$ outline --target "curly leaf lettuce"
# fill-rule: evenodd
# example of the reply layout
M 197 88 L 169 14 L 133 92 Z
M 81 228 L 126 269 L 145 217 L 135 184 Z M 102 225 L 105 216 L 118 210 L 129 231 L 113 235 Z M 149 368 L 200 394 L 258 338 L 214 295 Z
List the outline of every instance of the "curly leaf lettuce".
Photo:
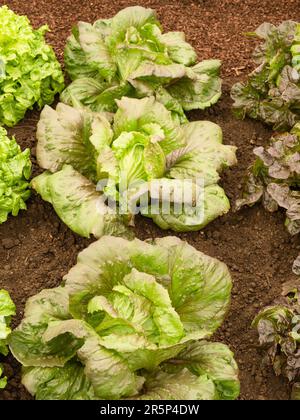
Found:
M 125 236 L 132 236 L 122 219 L 111 208 L 106 205 L 105 199 L 102 193 L 97 192 L 94 184 L 75 170 L 69 165 L 65 165 L 62 169 L 54 174 L 46 172 L 32 180 L 32 188 L 38 192 L 44 200 L 52 204 L 56 212 L 61 219 L 71 230 L 80 235 L 87 238 L 92 235 L 98 238 L 106 234 Z
M 300 24 L 292 21 L 286 21 L 277 27 L 271 24 L 267 23 L 262 24 L 255 32 L 248 35 L 258 38 L 263 42 L 255 49 L 254 56 L 255 63 L 259 65 L 249 76 L 245 83 L 238 83 L 233 86 L 231 95 L 234 102 L 233 106 L 235 115 L 239 118 L 244 119 L 247 115 L 251 118 L 258 119 L 272 126 L 276 130 L 284 131 L 288 130 L 296 124 L 300 118 L 300 86 L 299 61 L 299 32 Z
M 19 146 L 14 138 L 10 139 L 7 137 L 7 133 L 5 129 L 0 127 L 0 224 L 6 221 L 10 212 L 13 216 L 17 216 L 20 210 L 26 210 L 26 201 L 30 196 L 29 183 L 28 181 L 31 175 L 30 149 L 27 149 L 22 152 Z
M 236 202 L 237 210 L 246 205 L 251 206 L 260 201 L 262 202 L 264 207 L 267 211 L 274 212 L 282 207 L 286 212 L 286 218 L 285 225 L 288 231 L 292 235 L 297 235 L 300 231 L 300 157 L 299 153 L 300 139 L 300 125 L 296 124 L 290 133 L 286 133 L 274 136 L 267 147 L 258 147 L 254 149 L 254 154 L 258 157 L 249 170 L 244 190 L 243 197 Z M 300 273 L 300 255 L 295 261 L 293 266 L 293 270 L 298 276 Z
M 154 10 L 136 6 L 122 10 L 110 19 L 98 20 L 93 25 L 83 22 L 79 22 L 68 39 L 65 51 L 65 66 L 73 82 L 61 95 L 61 101 L 74 106 L 88 107 L 93 111 L 103 111 L 116 112 L 115 100 L 127 96 L 140 98 L 153 95 L 171 111 L 174 117 L 178 118 L 181 122 L 187 122 L 184 110 L 203 109 L 217 102 L 221 95 L 221 81 L 219 74 L 221 64 L 219 60 L 207 60 L 197 64 L 197 56 L 195 50 L 185 39 L 185 35 L 181 32 L 171 32 L 163 34 Z
M 15 306 L 10 297 L 8 292 L 5 290 L 0 290 L 0 355 L 8 355 L 8 350 L 7 341 L 8 337 L 11 332 L 10 325 L 11 316 L 15 315 L 16 310 Z M 0 389 L 6 388 L 7 380 L 5 377 L 1 377 L 2 373 L 1 364 L 0 366 Z
M 273 367 L 274 371 L 277 376 L 282 375 L 288 379 L 292 385 L 292 393 L 291 398 L 295 400 L 299 399 L 300 374 L 299 353 L 299 342 L 300 302 L 299 298 L 300 289 L 299 282 L 289 282 L 284 285 L 282 296 L 275 301 L 274 305 L 263 309 L 258 315 L 253 322 L 253 326 L 257 328 L 259 335 L 260 344 L 265 352 L 265 362 Z
M 64 278 L 63 285 L 55 289 L 45 290 L 28 300 L 23 321 L 11 335 L 9 341 L 11 351 L 24 367 L 23 383 L 31 394 L 38 399 L 121 399 L 125 398 L 160 399 L 233 399 L 239 395 L 238 369 L 232 354 L 225 345 L 204 341 L 211 336 L 222 323 L 230 302 L 231 280 L 227 267 L 219 261 L 205 255 L 177 238 L 169 237 L 148 243 L 137 240 L 129 241 L 114 237 L 104 237 L 79 254 L 77 263 Z
M 53 50 L 45 41 L 45 37 L 48 27 L 44 26 L 37 30 L 34 30 L 26 16 L 18 16 L 6 6 L 2 6 L 0 10 L 0 123 L 9 126 L 13 126 L 19 122 L 24 116 L 26 111 L 33 108 L 36 103 L 40 110 L 46 104 L 50 104 L 54 101 L 55 95 L 63 90 L 64 86 L 64 78 L 60 65 L 57 60 Z
M 224 191 L 218 184 L 220 172 L 236 163 L 235 146 L 222 145 L 222 130 L 215 124 L 203 121 L 181 125 L 162 104 L 153 97 L 138 99 L 124 97 L 117 102 L 118 109 L 115 115 L 92 112 L 86 109 L 76 109 L 60 103 L 55 110 L 45 107 L 42 113 L 37 132 L 37 157 L 39 165 L 48 172 L 33 180 L 32 186 L 45 200 L 51 203 L 62 220 L 74 231 L 84 236 L 94 235 L 98 238 L 105 234 L 112 234 L 115 230 L 114 223 L 118 220 L 133 225 L 135 213 L 139 212 L 151 218 L 162 228 L 183 231 L 199 230 L 217 217 L 227 212 L 230 206 L 229 201 Z M 178 213 L 179 199 L 184 206 Z M 120 215 L 119 219 L 114 214 Z

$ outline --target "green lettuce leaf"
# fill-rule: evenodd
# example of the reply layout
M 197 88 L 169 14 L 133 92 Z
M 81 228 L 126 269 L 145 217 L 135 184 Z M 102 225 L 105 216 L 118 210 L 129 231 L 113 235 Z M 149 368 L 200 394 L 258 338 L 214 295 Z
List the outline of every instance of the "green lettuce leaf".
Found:
M 0 366 L 0 390 L 5 388 L 7 384 L 7 379 L 6 377 L 2 377 L 2 373 L 3 373 L 1 365 Z
M 163 229 L 172 229 L 176 231 L 188 231 L 199 230 L 216 218 L 228 212 L 230 208 L 230 204 L 223 189 L 216 185 L 220 178 L 219 173 L 224 169 L 236 163 L 236 147 L 222 144 L 222 130 L 216 124 L 206 121 L 187 123 L 182 127 L 187 143 L 184 147 L 178 149 L 168 154 L 166 160 L 166 178 L 139 185 L 129 192 L 130 202 L 133 207 L 139 201 L 146 204 L 141 209 L 142 214 L 151 218 Z
M 79 108 L 87 108 L 94 112 L 117 112 L 117 107 L 116 100 L 120 99 L 124 96 L 133 96 L 133 89 L 129 83 L 115 84 L 110 84 L 106 82 L 101 82 L 94 79 L 86 77 L 86 78 L 75 79 L 61 94 L 61 101 L 65 104 Z
M 195 65 L 197 60 L 197 56 L 196 52 L 192 46 L 186 41 L 184 32 L 169 32 L 162 35 L 163 41 L 167 48 L 170 59 L 176 63 L 181 64 L 186 66 L 190 66 Z
M 37 400 L 91 400 L 95 399 L 95 396 L 92 385 L 85 375 L 84 370 L 81 364 L 75 361 L 73 362 L 68 362 L 63 368 L 55 367 L 51 368 L 35 367 L 24 368 L 23 371 L 22 383 L 29 392 L 36 397 Z
M 165 154 L 167 154 L 185 145 L 186 140 L 179 124 L 174 122 L 169 111 L 164 106 L 157 102 L 156 102 L 154 97 L 139 100 L 128 98 L 124 98 L 118 102 L 118 110 L 114 119 L 114 130 L 115 136 L 119 136 L 124 132 L 140 131 L 146 133 L 153 134 L 154 141 L 156 138 Z M 158 133 L 152 132 L 156 127 L 159 129 Z
M 177 238 L 164 238 L 148 243 L 137 240 L 129 241 L 115 237 L 104 237 L 79 254 L 77 263 L 64 279 L 63 285 L 55 289 L 45 290 L 27 301 L 23 322 L 10 336 L 9 341 L 11 352 L 24 366 L 23 383 L 31 394 L 38 399 L 119 399 L 158 395 L 168 395 L 173 399 L 192 398 L 199 399 L 234 399 L 238 393 L 237 367 L 228 349 L 221 345 L 194 341 L 212 336 L 224 318 L 230 301 L 231 279 L 227 268 L 224 264 L 201 253 Z M 181 393 L 175 382 L 181 379 L 185 385 Z
M 200 342 L 190 346 L 182 353 L 152 373 L 146 376 L 143 390 L 137 395 L 131 398 L 137 400 L 232 400 L 237 398 L 239 394 L 238 368 L 229 349 L 224 345 L 217 343 Z M 84 374 L 82 366 L 75 362 L 70 362 L 63 368 L 25 368 L 22 383 L 38 400 L 52 399 L 73 400 L 83 400 L 95 399 L 92 387 Z
M 0 7 L 0 29 L 1 35 L 0 40 L 1 60 L 0 97 L 0 123 L 9 126 L 13 126 L 19 122 L 24 116 L 28 109 L 32 109 L 36 103 L 40 110 L 45 104 L 50 104 L 55 100 L 55 95 L 63 90 L 64 86 L 64 79 L 61 67 L 56 58 L 54 51 L 45 41 L 45 34 L 48 30 L 48 26 L 44 26 L 37 30 L 34 30 L 26 16 L 18 16 L 6 6 Z
M 37 159 L 40 167 L 54 173 L 61 170 L 65 164 L 70 165 L 76 170 L 88 178 L 93 181 L 97 181 L 97 159 L 103 148 L 111 144 L 113 135 L 109 121 L 101 113 L 90 113 L 85 111 L 72 108 L 61 103 L 60 102 L 55 110 L 50 107 L 46 106 L 42 112 L 40 120 L 38 124 L 37 135 L 38 142 L 37 147 Z
M 222 82 L 218 76 L 220 71 L 221 63 L 219 60 L 205 60 L 191 68 L 187 73 L 185 77 L 169 86 L 168 91 L 174 98 L 180 102 L 185 111 L 189 111 L 195 109 L 204 109 L 209 107 L 217 102 L 221 96 Z
M 0 354 L 7 355 L 8 353 L 7 343 L 7 339 L 11 331 L 10 326 L 10 321 L 12 316 L 16 314 L 16 309 L 14 304 L 10 297 L 8 292 L 5 290 L 0 290 Z
M 298 72 L 299 34 L 299 24 L 293 21 L 285 21 L 277 27 L 271 24 L 267 23 L 262 24 L 255 32 L 248 35 L 258 38 L 263 42 L 256 49 L 254 53 L 254 59 L 258 67 L 249 75 L 248 80 L 244 83 L 238 83 L 233 86 L 231 94 L 234 104 L 233 106 L 235 115 L 239 118 L 244 119 L 247 115 L 251 118 L 258 119 L 273 127 L 276 130 L 284 131 L 288 130 L 292 127 L 299 121 L 300 99 L 300 76 Z
M 31 175 L 30 149 L 26 149 L 22 153 L 21 149 L 14 138 L 10 139 L 7 137 L 7 133 L 5 129 L 0 127 L 0 224 L 6 221 L 10 212 L 13 216 L 17 216 L 20 210 L 26 210 L 26 201 L 30 196 L 29 183 L 28 181 Z
M 16 314 L 16 309 L 14 304 L 10 297 L 9 293 L 5 290 L 0 290 L 0 355 L 8 355 L 8 337 L 11 332 L 10 325 L 11 317 Z M 5 388 L 7 383 L 7 378 L 2 376 L 2 368 L 0 364 L 0 389 Z
M 130 207 L 134 208 L 137 200 L 147 205 L 142 205 L 141 212 L 144 216 L 152 218 L 155 223 L 164 230 L 171 229 L 178 232 L 199 231 L 213 220 L 227 213 L 230 208 L 230 203 L 223 189 L 217 185 L 210 185 L 203 187 L 193 180 L 187 179 L 172 179 L 164 178 L 143 184 L 139 188 L 130 193 Z

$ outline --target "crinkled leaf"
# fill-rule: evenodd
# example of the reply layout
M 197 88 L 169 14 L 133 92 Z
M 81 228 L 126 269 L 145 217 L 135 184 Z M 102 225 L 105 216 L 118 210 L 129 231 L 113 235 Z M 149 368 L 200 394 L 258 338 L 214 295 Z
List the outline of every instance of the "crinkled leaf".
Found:
M 132 88 L 129 83 L 118 84 L 114 84 L 103 82 L 99 82 L 98 80 L 91 78 L 80 78 L 74 80 L 63 92 L 60 97 L 62 102 L 70 106 L 87 108 L 94 112 L 116 112 L 117 108 L 116 99 L 120 99 L 124 96 L 130 96 L 132 93 Z
M 0 366 L 0 390 L 5 388 L 7 384 L 7 378 L 2 376 L 2 372 L 3 373 L 1 365 Z
M 286 221 L 286 226 L 289 232 L 293 235 L 297 234 L 300 230 L 300 194 L 298 190 L 300 167 L 299 140 L 299 128 L 297 123 L 290 133 L 275 136 L 267 147 L 258 147 L 254 149 L 254 153 L 257 157 L 257 159 L 249 171 L 244 192 L 243 198 L 238 200 L 236 204 L 238 209 L 245 205 L 253 205 L 258 201 L 262 200 L 264 206 L 267 210 L 272 212 L 278 210 L 279 207 L 286 209 L 287 220 Z
M 104 35 L 98 25 L 93 25 L 83 22 L 79 22 L 77 27 L 73 29 L 72 35 L 68 38 L 65 50 L 65 66 L 72 80 L 83 77 L 97 77 L 104 79 L 111 80 L 114 76 L 117 69 L 109 50 L 106 44 Z
M 215 399 L 228 400 L 233 400 L 238 397 L 240 390 L 240 386 L 238 376 L 238 367 L 234 359 L 233 354 L 227 346 L 223 344 L 204 341 L 196 342 L 190 345 L 173 360 L 166 364 L 166 369 L 169 370 L 186 368 L 192 373 L 200 378 L 202 377 L 206 377 L 213 382 L 214 386 Z
M 185 147 L 178 149 L 167 156 L 167 166 L 169 170 L 167 174 L 170 178 L 181 179 L 199 179 L 203 180 L 205 185 L 210 185 L 219 181 L 219 174 L 224 168 L 232 166 L 236 164 L 236 147 L 222 144 L 222 129 L 217 125 L 207 121 L 191 122 L 183 126 L 184 133 L 188 143 Z
M 84 372 L 86 376 L 90 381 L 93 387 L 96 396 L 109 399 L 117 399 L 123 396 L 129 396 L 138 392 L 143 384 L 143 382 L 131 372 L 128 366 L 122 357 L 114 352 L 108 350 L 102 346 L 101 341 L 93 329 L 82 321 L 73 319 L 65 321 L 50 323 L 47 330 L 44 335 L 44 339 L 50 346 L 53 341 L 62 341 L 62 345 L 65 336 L 69 334 L 84 343 L 77 351 L 78 358 L 85 367 Z
M 11 332 L 10 325 L 11 317 L 16 314 L 16 309 L 14 304 L 10 297 L 9 293 L 5 290 L 1 289 L 0 292 L 0 354 L 6 355 L 8 354 L 7 341 L 8 336 Z M 1 377 L 1 370 L 0 375 Z
M 182 32 L 169 32 L 162 35 L 163 42 L 167 47 L 168 53 L 171 59 L 175 62 L 186 66 L 190 66 L 196 64 L 197 55 L 194 49 L 190 44 L 186 42 L 185 38 L 185 34 Z
M 277 27 L 271 24 L 264 23 L 253 33 L 248 34 L 257 37 L 263 41 L 256 49 L 254 53 L 255 62 L 259 65 L 249 76 L 245 83 L 238 83 L 233 86 L 231 95 L 234 102 L 234 112 L 238 118 L 244 118 L 248 116 L 251 118 L 258 119 L 272 126 L 276 130 L 286 130 L 291 128 L 299 120 L 300 98 L 300 77 L 298 71 L 298 34 L 299 26 L 296 22 L 290 21 L 285 21 Z
M 231 284 L 230 276 L 225 265 L 197 251 L 177 238 L 157 239 L 153 244 L 137 240 L 129 241 L 114 237 L 104 237 L 79 254 L 77 265 L 73 267 L 65 278 L 62 286 L 51 290 L 46 290 L 29 299 L 22 324 L 10 335 L 9 343 L 12 353 L 25 367 L 23 374 L 23 383 L 31 394 L 38 399 L 108 399 L 135 398 L 208 399 L 229 399 L 237 396 L 238 388 L 235 364 L 230 353 L 225 346 L 194 341 L 211 335 L 221 323 L 229 304 Z

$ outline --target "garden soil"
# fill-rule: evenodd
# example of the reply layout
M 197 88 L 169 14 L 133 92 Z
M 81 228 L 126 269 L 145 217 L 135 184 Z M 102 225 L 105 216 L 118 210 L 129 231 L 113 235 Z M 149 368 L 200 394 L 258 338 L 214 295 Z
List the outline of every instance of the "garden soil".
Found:
M 191 112 L 190 119 L 208 119 L 216 122 L 222 127 L 224 134 L 224 143 L 238 146 L 238 166 L 226 171 L 221 182 L 233 204 L 236 198 L 241 194 L 243 182 L 247 169 L 253 160 L 252 148 L 266 143 L 272 133 L 260 123 L 248 120 L 243 122 L 235 120 L 231 111 L 230 88 L 235 81 L 244 77 L 252 68 L 251 54 L 255 42 L 242 34 L 253 29 L 266 20 L 278 25 L 282 20 L 292 19 L 300 21 L 300 0 L 217 0 L 197 1 L 179 0 L 175 1 L 75 0 L 10 0 L 0 3 L 6 4 L 19 14 L 27 14 L 35 27 L 48 23 L 51 30 L 47 40 L 53 45 L 60 61 L 63 62 L 63 48 L 73 25 L 79 20 L 92 22 L 99 18 L 108 18 L 124 7 L 138 4 L 156 9 L 165 30 L 185 32 L 188 40 L 197 50 L 200 59 L 219 58 L 223 61 L 224 94 L 220 102 L 207 112 Z M 284 214 L 280 212 L 269 214 L 259 205 L 236 213 L 232 212 L 210 224 L 207 228 L 200 232 L 177 235 L 198 249 L 225 262 L 231 270 L 234 283 L 231 309 L 225 322 L 214 338 L 229 345 L 234 352 L 240 369 L 241 399 L 250 400 L 289 399 L 289 386 L 283 379 L 275 377 L 270 368 L 263 366 L 256 333 L 251 327 L 251 322 L 260 309 L 269 304 L 280 294 L 283 283 L 294 278 L 291 269 L 293 261 L 300 251 L 300 238 L 291 238 L 284 228 Z M 74 235 L 58 218 L 51 207 L 34 194 L 28 203 L 28 212 L 23 212 L 16 218 L 10 217 L 7 223 L 0 226 L 0 288 L 6 288 L 11 294 L 17 306 L 17 316 L 14 320 L 14 327 L 21 321 L 26 299 L 44 289 L 57 286 L 63 277 L 74 264 L 78 253 L 92 242 Z M 29 399 L 29 395 L 20 383 L 20 365 L 10 356 L 1 359 L 8 379 L 8 386 L 0 395 L 0 399 L 8 400 Z M 21 123 L 9 132 L 15 135 L 22 148 L 28 147 L 32 149 L 34 174 L 38 173 L 35 156 L 36 141 L 35 136 L 39 113 L 35 111 L 29 113 Z M 143 239 L 172 234 L 172 232 L 163 232 L 145 218 L 138 218 L 135 230 L 138 238 Z

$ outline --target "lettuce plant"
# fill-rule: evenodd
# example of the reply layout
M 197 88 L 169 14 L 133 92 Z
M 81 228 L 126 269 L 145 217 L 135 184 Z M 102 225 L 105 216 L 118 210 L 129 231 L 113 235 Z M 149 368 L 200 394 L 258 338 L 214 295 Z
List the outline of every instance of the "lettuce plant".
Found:
M 73 29 L 73 33 L 68 39 L 65 51 L 65 67 L 73 82 L 63 93 L 61 97 L 62 102 L 70 105 L 87 107 L 93 111 L 103 111 L 116 112 L 116 100 L 126 96 L 141 98 L 153 95 L 183 122 L 187 121 L 184 112 L 193 109 L 203 109 L 217 102 L 221 95 L 221 80 L 219 76 L 220 60 L 207 60 L 197 63 L 197 55 L 192 46 L 186 42 L 184 32 L 170 32 L 163 34 L 154 10 L 137 6 L 127 8 L 121 11 L 111 19 L 99 20 L 92 24 L 81 22 Z
M 219 173 L 223 168 L 236 164 L 235 147 L 222 145 L 222 132 L 219 126 L 210 122 L 200 121 L 181 125 L 164 106 L 151 97 L 138 100 L 124 97 L 118 103 L 118 110 L 109 123 L 110 114 L 94 113 L 85 109 L 76 109 L 60 103 L 55 110 L 46 106 L 42 113 L 37 132 L 37 157 L 39 165 L 48 171 L 33 180 L 32 186 L 46 201 L 50 202 L 63 221 L 74 231 L 83 236 L 92 234 L 98 238 L 105 234 L 115 234 L 124 233 L 121 216 L 126 223 L 132 224 L 137 208 L 137 204 L 141 203 L 139 211 L 146 216 L 152 218 L 161 228 L 182 231 L 198 230 L 217 217 L 227 212 L 230 206 L 224 191 L 218 184 Z M 181 212 L 176 211 L 178 200 L 187 201 Z M 195 202 L 188 200 L 188 194 L 183 196 L 184 192 L 194 193 Z M 107 199 L 119 206 L 117 210 L 107 203 Z M 198 187 L 197 180 L 201 180 L 203 188 Z M 165 212 L 165 203 L 171 204 Z
M 12 332 L 9 341 L 11 352 L 23 364 L 23 383 L 30 393 L 38 399 L 121 399 L 125 398 L 144 399 L 235 399 L 239 393 L 238 369 L 231 352 L 225 345 L 206 341 L 221 324 L 229 307 L 232 282 L 226 265 L 198 251 L 178 238 L 168 237 L 149 243 L 137 240 L 131 241 L 115 237 L 104 237 L 91 245 L 79 255 L 77 263 L 65 277 L 62 285 L 54 289 L 45 290 L 27 301 L 24 318 L 19 327 Z
M 264 362 L 272 366 L 276 375 L 282 375 L 288 379 L 293 385 L 292 394 L 292 399 L 296 400 L 300 400 L 300 365 L 299 360 L 300 344 L 300 282 L 288 282 L 284 287 L 282 297 L 277 300 L 274 305 L 266 308 L 255 318 L 253 325 L 258 331 L 260 344 L 265 353 Z
M 44 26 L 37 30 L 33 29 L 27 17 L 17 15 L 6 6 L 2 6 L 0 12 L 0 123 L 9 126 L 13 126 L 23 118 L 27 110 L 33 108 L 35 103 L 40 109 L 46 104 L 51 104 L 54 100 L 55 95 L 63 90 L 64 86 L 64 80 L 61 68 L 51 47 L 45 43 L 44 36 L 49 27 Z
M 287 214 L 286 225 L 289 232 L 294 235 L 300 232 L 300 197 L 299 193 L 300 183 L 300 161 L 299 157 L 300 137 L 300 126 L 298 123 L 291 132 L 273 136 L 270 143 L 267 147 L 258 147 L 254 149 L 254 154 L 258 157 L 250 169 L 243 198 L 237 201 L 238 209 L 244 205 L 252 205 L 261 200 L 264 206 L 267 210 L 272 212 L 278 210 L 279 206 L 285 209 Z
M 258 66 L 249 76 L 245 83 L 238 83 L 233 86 L 232 91 L 232 98 L 234 101 L 234 112 L 236 116 L 243 119 L 246 115 L 251 118 L 258 119 L 272 126 L 276 130 L 288 130 L 296 124 L 300 119 L 300 75 L 299 71 L 300 67 L 300 24 L 292 21 L 286 21 L 277 27 L 268 23 L 264 23 L 253 33 L 247 34 L 263 41 L 256 49 L 254 55 L 255 62 Z
M 11 316 L 15 315 L 15 306 L 10 297 L 7 291 L 3 290 L 0 290 L 0 355 L 7 355 L 8 353 L 7 339 L 11 331 L 9 326 L 10 324 Z M 0 364 L 0 389 L 2 389 L 6 386 L 7 380 L 5 377 L 1 377 L 2 373 L 2 369 Z
M 17 216 L 20 210 L 26 209 L 25 201 L 30 197 L 29 183 L 28 180 L 30 178 L 31 172 L 30 150 L 28 148 L 22 152 L 19 146 L 14 138 L 10 139 L 7 137 L 7 133 L 4 128 L 0 127 L 0 224 L 6 221 L 11 212 L 13 216 Z

